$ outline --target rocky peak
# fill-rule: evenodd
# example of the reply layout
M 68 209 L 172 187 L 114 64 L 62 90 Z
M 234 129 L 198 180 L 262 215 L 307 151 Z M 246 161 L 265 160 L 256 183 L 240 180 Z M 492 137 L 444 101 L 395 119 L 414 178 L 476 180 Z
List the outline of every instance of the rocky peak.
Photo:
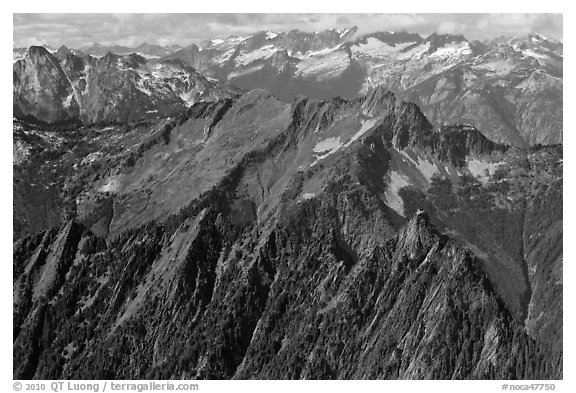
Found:
M 61 61 L 61 65 L 63 69 L 69 75 L 76 75 L 80 72 L 84 71 L 86 67 L 89 63 L 89 60 L 85 57 L 81 57 L 72 53 L 68 53 L 65 57 L 60 59 Z
M 151 44 L 145 42 L 145 43 L 141 44 L 135 48 L 134 49 L 135 52 L 142 53 L 149 56 L 164 56 L 172 52 L 167 48 L 167 47 L 155 44 Z
M 30 46 L 27 53 L 28 57 L 35 59 L 46 57 L 50 58 L 52 56 L 48 50 L 45 47 L 41 46 Z
M 388 89 L 385 85 L 379 85 L 374 88 L 368 93 L 366 94 L 365 98 L 365 102 L 369 108 L 366 109 L 372 109 L 376 105 L 380 105 L 385 102 L 394 101 L 396 97 L 394 93 Z
M 109 51 L 100 59 L 101 63 L 108 64 L 108 65 L 115 64 L 121 59 L 121 56 L 120 56 Z
M 437 132 L 431 133 L 418 140 L 417 145 L 425 150 L 429 150 L 434 154 L 442 161 L 449 162 L 458 167 L 464 166 L 468 155 L 478 155 L 491 154 L 495 152 L 504 152 L 508 150 L 508 146 L 495 143 L 486 138 L 482 133 L 473 126 L 466 124 L 458 124 L 441 127 Z
M 398 236 L 397 250 L 411 261 L 421 261 L 426 255 L 440 240 L 439 234 L 430 222 L 430 218 L 427 213 L 422 210 L 418 210 L 414 215 L 404 226 L 401 230 Z
M 136 53 L 132 53 L 126 57 L 124 63 L 127 67 L 132 68 L 138 68 L 143 65 L 147 63 L 147 59 L 144 57 Z
M 297 59 L 292 58 L 288 53 L 287 50 L 281 50 L 274 53 L 267 61 L 270 66 L 279 72 L 284 72 L 288 70 L 297 63 Z
M 530 49 L 535 50 L 539 52 L 549 52 L 553 53 L 558 56 L 563 56 L 563 46 L 562 42 L 552 38 L 545 37 L 539 34 L 531 34 L 523 38 L 511 40 L 511 43 L 514 47 L 522 49 Z
M 354 35 L 356 30 L 352 29 L 348 30 L 345 34 L 342 30 L 333 29 L 312 33 L 308 32 L 304 32 L 297 30 L 293 30 L 281 36 L 281 41 L 279 45 L 291 53 L 306 53 L 310 51 L 316 51 L 337 46 L 345 42 Z
M 179 59 L 190 65 L 194 65 L 197 57 L 200 52 L 200 48 L 195 44 L 190 44 L 192 45 L 187 46 L 176 51 L 166 56 L 161 59 L 162 61 Z
M 418 209 L 411 219 L 408 222 L 405 227 L 406 227 L 407 232 L 414 234 L 414 233 L 418 233 L 423 234 L 421 233 L 427 232 L 430 234 L 436 234 L 436 230 L 432 226 L 429 215 L 423 209 Z
M 433 33 L 427 37 L 424 41 L 438 45 L 439 47 L 450 43 L 469 42 L 464 35 L 443 34 Z
M 268 32 L 264 31 L 260 31 L 260 32 L 254 34 L 248 38 L 242 43 L 242 47 L 243 47 L 248 51 L 252 51 L 261 47 L 267 44 Z
M 390 91 L 384 85 L 379 85 L 366 95 L 362 103 L 362 108 L 364 113 L 371 116 L 384 118 L 381 128 L 384 139 L 399 149 L 403 149 L 409 146 L 415 145 L 418 141 L 429 136 L 432 131 L 432 126 L 416 104 L 400 100 Z
M 69 48 L 64 45 L 62 45 L 57 51 L 55 54 L 56 57 L 62 60 L 66 58 L 69 54 L 73 54 L 73 53 Z
M 469 152 L 480 154 L 488 154 L 497 150 L 504 151 L 508 148 L 505 145 L 494 143 L 487 138 L 474 126 L 467 124 L 455 124 L 441 127 L 440 134 L 448 139 L 455 138 L 465 144 L 466 150 Z

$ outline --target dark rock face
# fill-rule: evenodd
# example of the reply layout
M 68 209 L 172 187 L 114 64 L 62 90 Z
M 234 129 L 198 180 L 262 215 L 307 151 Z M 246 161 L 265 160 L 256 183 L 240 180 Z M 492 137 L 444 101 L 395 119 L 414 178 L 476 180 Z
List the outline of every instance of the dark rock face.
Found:
M 15 122 L 15 171 L 23 184 L 29 184 L 33 162 L 28 150 L 58 135 L 66 152 L 49 160 L 64 174 L 59 184 L 60 223 L 33 235 L 28 221 L 14 245 L 14 378 L 74 379 L 203 378 L 426 379 L 562 379 L 562 148 L 513 149 L 491 142 L 473 127 L 458 125 L 435 130 L 416 105 L 404 102 L 383 89 L 375 89 L 362 98 L 321 101 L 306 98 L 290 105 L 259 89 L 229 100 L 197 103 L 174 118 L 159 119 L 134 126 L 81 127 L 68 135 L 61 130 L 34 130 Z
M 434 154 L 442 161 L 451 163 L 457 167 L 465 166 L 466 158 L 471 155 L 479 156 L 499 152 L 507 152 L 508 146 L 495 143 L 489 140 L 478 130 L 474 127 L 467 125 L 453 125 L 443 127 L 436 133 L 426 136 L 419 136 L 419 145 L 425 147 L 429 147 L 432 154 Z

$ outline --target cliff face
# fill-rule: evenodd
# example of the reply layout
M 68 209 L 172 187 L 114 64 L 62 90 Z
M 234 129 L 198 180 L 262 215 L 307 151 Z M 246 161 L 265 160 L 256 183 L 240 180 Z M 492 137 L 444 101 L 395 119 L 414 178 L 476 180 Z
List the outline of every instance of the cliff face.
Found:
M 13 75 L 13 110 L 15 116 L 24 116 L 28 114 L 28 108 L 35 108 L 35 114 L 47 122 L 54 122 L 65 121 L 77 118 L 79 110 L 78 102 L 74 96 L 73 88 L 65 74 L 57 58 L 49 53 L 45 48 L 32 46 L 25 57 L 14 64 Z
M 260 90 L 238 98 L 214 103 L 198 103 L 175 119 L 141 126 L 132 130 L 92 130 L 98 138 L 74 139 L 77 155 L 55 158 L 62 167 L 79 165 L 65 180 L 61 226 L 17 239 L 14 248 L 14 377 L 55 379 L 142 378 L 432 378 L 553 379 L 562 377 L 561 260 L 561 148 L 518 150 L 490 142 L 478 130 L 463 125 L 434 130 L 416 105 L 403 102 L 381 88 L 362 98 L 321 101 L 306 99 L 289 105 Z M 46 138 L 53 131 L 22 130 L 22 143 L 33 144 L 33 136 Z M 26 179 L 28 161 L 24 153 L 16 166 Z

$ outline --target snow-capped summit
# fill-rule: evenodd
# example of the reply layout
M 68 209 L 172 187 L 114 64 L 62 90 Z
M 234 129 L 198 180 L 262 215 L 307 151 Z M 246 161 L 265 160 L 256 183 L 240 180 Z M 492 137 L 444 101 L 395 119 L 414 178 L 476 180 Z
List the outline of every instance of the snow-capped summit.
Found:
M 266 31 L 266 39 L 268 40 L 272 40 L 277 37 L 278 37 L 279 34 L 275 32 L 270 31 Z
M 340 27 L 316 32 L 297 31 L 279 32 L 265 30 L 244 36 L 232 36 L 205 41 L 199 46 L 193 44 L 184 48 L 159 46 L 145 43 L 137 47 L 107 46 L 95 43 L 85 49 L 88 54 L 101 57 L 110 64 L 136 68 L 140 61 L 135 57 L 128 63 L 106 53 L 125 55 L 136 53 L 152 62 L 176 64 L 191 66 L 209 78 L 235 85 L 245 89 L 260 88 L 269 89 L 280 98 L 290 101 L 301 94 L 325 100 L 333 96 L 353 97 L 362 94 L 381 84 L 394 91 L 408 94 L 426 110 L 429 117 L 440 124 L 452 120 L 455 115 L 441 106 L 447 102 L 460 108 L 456 121 L 476 124 L 492 133 L 503 135 L 502 141 L 522 144 L 525 133 L 533 133 L 531 124 L 543 135 L 535 137 L 535 141 L 558 141 L 561 136 L 556 121 L 538 121 L 539 116 L 556 116 L 554 108 L 544 114 L 539 111 L 529 117 L 534 118 L 533 123 L 520 119 L 500 120 L 496 114 L 500 99 L 487 98 L 496 86 L 503 91 L 506 97 L 518 97 L 519 91 L 530 95 L 531 99 L 539 100 L 538 91 L 550 91 L 547 100 L 556 101 L 561 94 L 563 67 L 563 44 L 559 41 L 537 34 L 511 38 L 502 37 L 488 42 L 471 41 L 462 35 L 432 33 L 426 37 L 404 31 L 376 32 L 358 36 L 356 27 Z M 80 58 L 78 51 L 62 49 L 57 56 L 63 59 L 70 51 Z M 27 51 L 13 50 L 13 58 L 16 63 Z M 517 108 L 516 101 L 505 104 Z M 484 108 L 477 111 L 472 108 Z

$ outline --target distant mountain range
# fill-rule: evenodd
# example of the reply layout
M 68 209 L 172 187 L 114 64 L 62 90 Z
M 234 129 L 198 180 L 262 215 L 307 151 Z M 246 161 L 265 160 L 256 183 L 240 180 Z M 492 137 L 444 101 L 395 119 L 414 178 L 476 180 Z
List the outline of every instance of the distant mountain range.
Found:
M 110 53 L 98 58 L 88 55 L 78 55 L 63 47 L 53 54 L 42 47 L 31 47 L 23 58 L 14 63 L 14 116 L 24 118 L 28 116 L 49 123 L 76 122 L 92 123 L 99 122 L 123 122 L 167 116 L 184 110 L 198 100 L 216 100 L 240 94 L 240 90 L 229 85 L 224 85 L 195 71 L 192 67 L 178 60 L 166 61 L 152 63 L 137 53 L 123 56 Z
M 139 67 L 150 68 L 176 59 L 181 69 L 185 64 L 204 76 L 246 90 L 263 87 L 287 102 L 301 96 L 325 99 L 335 96 L 350 98 L 361 96 L 380 84 L 395 92 L 398 96 L 418 104 L 433 124 L 467 123 L 475 126 L 492 140 L 519 146 L 562 143 L 563 43 L 535 34 L 520 38 L 502 38 L 488 42 L 470 41 L 461 35 L 433 34 L 427 37 L 405 32 L 380 32 L 359 36 L 356 28 L 309 33 L 294 30 L 286 33 L 260 32 L 244 37 L 211 40 L 185 47 L 143 44 L 134 48 L 119 46 L 106 47 L 96 43 L 78 50 L 63 47 L 52 53 L 60 62 L 95 64 L 110 53 L 124 57 L 137 55 Z M 81 90 L 65 86 L 58 93 L 36 98 L 24 73 L 42 74 L 42 70 L 32 67 L 26 51 L 14 48 L 14 105 L 16 115 L 32 115 L 43 121 L 77 118 L 87 122 L 102 119 L 113 120 L 116 114 L 89 115 L 83 107 L 76 110 L 73 101 L 82 107 Z M 186 93 L 179 90 L 172 95 L 135 84 L 135 95 L 151 93 L 155 102 L 162 102 L 162 108 L 190 104 L 190 100 L 183 99 L 178 103 L 176 97 Z M 71 86 L 79 84 L 62 63 L 63 72 L 58 83 Z M 47 117 L 30 106 L 29 102 L 40 102 L 55 113 Z M 117 102 L 118 98 L 100 94 L 102 102 Z M 137 110 L 132 116 L 122 115 L 117 120 L 122 121 L 142 114 Z M 45 66 L 59 68 L 54 62 L 44 61 Z M 160 91 L 164 89 L 162 80 L 155 84 Z M 149 80 L 158 74 L 149 71 Z M 17 65 L 20 61 L 27 62 L 29 66 Z M 99 77 L 100 83 L 108 83 Z M 74 99 L 68 98 L 72 91 Z
M 558 143 L 562 141 L 562 104 L 563 44 L 537 35 L 485 43 L 468 40 L 462 36 L 433 34 L 426 38 L 410 33 L 375 33 L 356 38 L 353 30 L 339 33 L 333 30 L 319 34 L 292 32 L 278 35 L 264 32 L 244 38 L 232 37 L 226 40 L 211 41 L 201 47 L 191 46 L 179 50 L 166 57 L 181 59 L 205 74 L 246 89 L 266 88 L 283 99 L 290 100 L 299 94 L 324 99 L 334 96 L 358 97 L 378 85 L 383 85 L 401 96 L 418 104 L 433 123 L 439 125 L 457 122 L 474 124 L 493 140 L 517 145 L 541 143 Z
M 96 56 L 103 56 L 109 52 L 117 54 L 128 54 L 135 53 L 148 58 L 155 58 L 162 57 L 181 49 L 181 46 L 177 45 L 166 46 L 144 43 L 136 47 L 131 48 L 124 46 L 104 46 L 97 43 L 94 43 L 89 46 L 81 48 L 80 51 L 86 54 Z

